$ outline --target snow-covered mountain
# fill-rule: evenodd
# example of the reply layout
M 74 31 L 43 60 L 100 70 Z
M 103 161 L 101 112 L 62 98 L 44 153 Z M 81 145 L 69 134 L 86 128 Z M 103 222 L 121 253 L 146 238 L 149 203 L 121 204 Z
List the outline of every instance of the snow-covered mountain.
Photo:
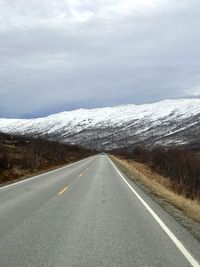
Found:
M 0 119 L 0 131 L 7 133 L 28 135 L 43 136 L 69 143 L 74 143 L 84 145 L 89 147 L 108 148 L 113 148 L 121 146 L 141 144 L 150 145 L 165 144 L 163 145 L 178 144 L 200 144 L 200 99 L 179 99 L 177 100 L 166 100 L 155 103 L 140 105 L 124 105 L 113 107 L 93 109 L 82 109 L 55 114 L 47 117 L 35 119 Z

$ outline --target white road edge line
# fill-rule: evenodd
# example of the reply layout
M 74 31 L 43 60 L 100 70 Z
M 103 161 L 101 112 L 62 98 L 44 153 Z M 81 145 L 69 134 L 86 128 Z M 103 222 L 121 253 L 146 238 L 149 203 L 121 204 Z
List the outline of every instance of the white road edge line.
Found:
M 45 173 L 31 177 L 17 182 L 13 183 L 0 187 L 0 190 L 6 189 L 13 186 L 28 182 L 35 179 L 40 178 L 43 176 L 48 175 L 46 174 L 51 174 L 58 171 L 72 166 L 82 162 L 90 158 L 89 156 L 88 158 L 86 158 L 76 162 L 63 167 L 55 169 L 55 170 L 45 172 Z
M 166 225 L 159 217 L 151 208 L 143 199 L 133 188 L 127 181 L 115 165 L 109 157 L 108 158 L 109 160 L 115 169 L 122 179 L 126 184 L 132 192 L 138 198 L 148 211 L 153 217 L 157 222 L 170 238 L 177 247 L 185 257 L 190 263 L 193 267 L 200 267 L 200 265 L 198 262 L 184 246 L 176 237 L 172 232 Z

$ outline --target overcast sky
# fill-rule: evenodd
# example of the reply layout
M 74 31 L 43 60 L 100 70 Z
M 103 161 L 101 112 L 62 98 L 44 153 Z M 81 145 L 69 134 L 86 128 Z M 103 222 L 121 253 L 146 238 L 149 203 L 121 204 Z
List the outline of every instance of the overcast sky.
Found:
M 195 0 L 0 0 L 0 117 L 37 117 L 61 111 L 84 107 L 86 108 L 116 105 L 126 103 L 138 104 L 156 101 L 167 98 L 174 98 L 200 95 L 200 0 Z

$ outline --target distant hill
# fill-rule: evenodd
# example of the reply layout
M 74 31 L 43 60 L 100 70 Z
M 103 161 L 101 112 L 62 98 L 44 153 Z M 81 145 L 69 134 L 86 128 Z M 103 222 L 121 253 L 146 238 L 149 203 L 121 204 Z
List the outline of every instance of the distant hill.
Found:
M 149 146 L 162 145 L 187 144 L 194 146 L 200 146 L 200 98 L 189 99 L 180 99 L 166 100 L 151 104 L 137 105 L 124 105 L 112 107 L 93 109 L 82 109 L 55 114 L 47 117 L 35 119 L 0 119 L 0 132 L 24 135 L 44 136 L 54 140 L 58 140 L 63 142 L 77 144 L 86 146 L 90 148 L 108 149 L 123 146 L 133 146 L 141 144 Z

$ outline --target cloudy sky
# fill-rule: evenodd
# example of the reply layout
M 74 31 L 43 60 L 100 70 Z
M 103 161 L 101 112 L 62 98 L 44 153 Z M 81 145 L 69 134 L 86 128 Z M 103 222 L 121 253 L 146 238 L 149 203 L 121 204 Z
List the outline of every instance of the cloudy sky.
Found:
M 87 108 L 116 105 L 126 103 L 133 103 L 138 104 L 156 101 L 167 98 L 174 98 L 200 95 L 200 0 L 194 0 L 0 0 L 0 117 L 17 117 L 21 118 L 42 116 L 53 113 L 82 107 Z

